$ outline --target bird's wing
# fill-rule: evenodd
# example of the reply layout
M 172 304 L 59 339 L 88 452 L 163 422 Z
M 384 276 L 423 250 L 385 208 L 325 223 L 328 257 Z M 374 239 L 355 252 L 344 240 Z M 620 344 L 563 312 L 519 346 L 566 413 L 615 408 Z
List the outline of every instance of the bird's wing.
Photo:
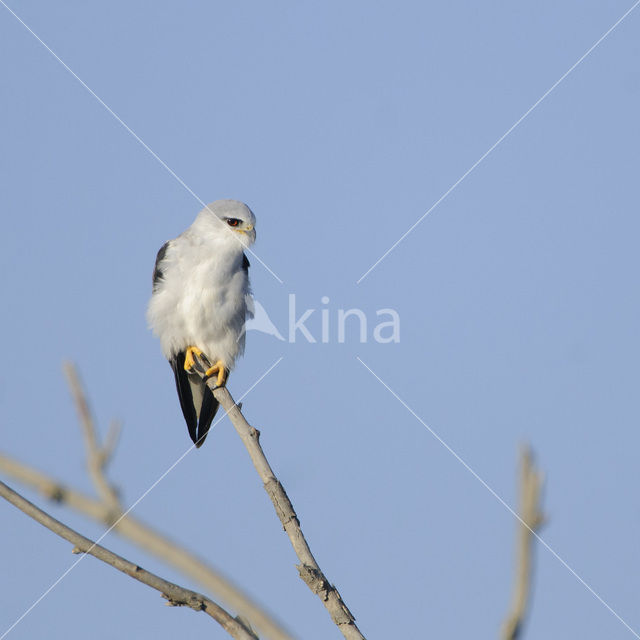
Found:
M 245 295 L 246 312 L 245 315 L 245 325 L 243 325 L 243 334 L 246 330 L 246 321 L 254 318 L 255 312 L 254 300 L 249 289 Z M 248 276 L 248 272 L 250 265 L 250 263 L 245 254 L 243 252 L 243 262 L 242 267 L 246 275 Z
M 245 314 L 245 325 L 244 327 L 246 331 L 246 325 L 248 321 L 254 319 L 256 312 L 256 305 L 260 305 L 258 302 L 254 301 L 253 297 L 250 293 L 246 293 L 245 296 L 246 313 Z
M 158 252 L 156 259 L 154 268 L 152 281 L 153 285 L 152 289 L 154 293 L 158 289 L 159 285 L 162 280 L 163 276 L 163 264 L 170 241 L 168 241 L 162 246 Z

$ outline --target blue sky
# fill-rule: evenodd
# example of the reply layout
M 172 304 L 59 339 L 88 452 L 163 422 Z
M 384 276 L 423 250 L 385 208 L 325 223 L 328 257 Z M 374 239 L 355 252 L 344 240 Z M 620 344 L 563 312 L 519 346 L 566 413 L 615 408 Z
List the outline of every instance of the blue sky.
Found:
M 291 497 L 318 562 L 343 595 L 367 637 L 495 637 L 509 601 L 516 523 L 513 517 L 356 358 L 360 358 L 508 504 L 515 506 L 518 444 L 530 442 L 546 475 L 544 540 L 638 634 L 637 594 L 640 588 L 638 434 L 638 168 L 640 160 L 640 7 L 634 11 L 358 285 L 357 280 L 630 8 L 633 2 L 367 3 L 363 2 L 127 3 L 116 0 L 107 4 L 29 2 L 9 6 L 189 187 L 182 186 L 4 7 L 0 7 L 3 249 L 0 253 L 6 364 L 0 376 L 1 450 L 90 491 L 72 404 L 60 371 L 63 358 L 78 362 L 103 429 L 114 416 L 125 424 L 111 474 L 131 504 L 190 446 L 168 367 L 144 321 L 153 261 L 160 244 L 187 228 L 204 202 L 227 196 L 247 201 L 257 215 L 257 254 L 284 283 L 252 259 L 252 289 L 284 336 L 291 293 L 299 309 L 318 308 L 307 326 L 319 338 L 320 309 L 360 308 L 373 320 L 377 309 L 395 308 L 401 320 L 399 343 L 360 342 L 354 330 L 341 345 L 333 332 L 328 343 L 285 342 L 250 331 L 246 355 L 228 381 L 238 398 L 281 356 L 282 360 L 244 400 L 244 415 L 261 430 L 264 449 Z M 312 639 L 338 636 L 324 609 L 297 577 L 294 556 L 239 439 L 226 419 L 136 507 L 135 513 L 209 558 L 287 624 L 296 637 Z M 40 637 L 62 627 L 67 638 L 158 637 L 228 637 L 203 616 L 162 606 L 159 595 L 88 558 L 66 576 L 8 636 L 13 639 Z M 538 546 L 529 637 L 633 638 L 632 633 L 550 552 Z M 13 578 L 1 591 L 1 634 L 75 561 L 68 546 L 8 505 L 2 505 L 0 572 Z M 105 545 L 169 579 L 190 583 L 110 533 Z M 47 504 L 51 512 L 90 536 L 100 536 L 102 527 Z

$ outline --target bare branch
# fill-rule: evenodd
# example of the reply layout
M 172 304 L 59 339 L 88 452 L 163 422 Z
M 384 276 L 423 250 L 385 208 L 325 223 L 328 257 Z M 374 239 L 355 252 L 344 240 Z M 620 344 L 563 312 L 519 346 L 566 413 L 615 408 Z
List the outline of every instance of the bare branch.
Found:
M 516 570 L 510 610 L 503 624 L 501 635 L 502 640 L 517 640 L 520 636 L 527 609 L 530 593 L 532 566 L 534 534 L 544 523 L 544 517 L 540 508 L 543 477 L 540 471 L 535 467 L 531 451 L 528 447 L 524 447 L 521 452 L 520 509 L 520 515 L 522 522 L 519 523 Z
M 111 460 L 115 452 L 120 436 L 122 428 L 122 423 L 114 419 L 110 424 L 101 449 L 101 465 L 103 469 L 107 467 Z
M 108 480 L 105 473 L 106 466 L 112 457 L 119 436 L 120 425 L 115 422 L 111 424 L 104 443 L 100 444 L 98 434 L 88 400 L 75 365 L 67 361 L 63 367 L 75 403 L 84 437 L 87 459 L 87 467 L 94 485 L 103 502 L 103 513 L 106 506 L 109 510 L 101 519 L 110 526 L 117 522 L 116 530 L 122 535 L 130 539 L 146 551 L 150 551 L 163 560 L 176 567 L 192 577 L 250 620 L 254 626 L 267 636 L 276 640 L 291 640 L 289 635 L 267 614 L 218 571 L 207 565 L 203 560 L 184 550 L 176 543 L 161 535 L 130 516 L 122 517 L 125 510 L 119 498 L 118 490 Z
M 123 511 L 117 491 L 108 481 L 105 475 L 104 470 L 110 455 L 107 451 L 100 446 L 94 420 L 76 368 L 71 362 L 64 362 L 63 369 L 66 377 L 75 403 L 84 437 L 87 459 L 87 468 L 92 481 L 98 493 L 105 503 L 111 507 L 115 514 Z
M 74 552 L 87 553 L 108 564 L 120 571 L 160 592 L 168 600 L 169 604 L 176 606 L 187 606 L 197 611 L 203 611 L 215 620 L 234 638 L 241 640 L 256 640 L 256 636 L 241 622 L 234 618 L 221 607 L 205 596 L 165 580 L 86 538 L 40 509 L 14 491 L 5 484 L 0 481 L 0 495 L 23 512 L 50 530 L 74 545 Z
M 356 625 L 355 619 L 342 599 L 337 589 L 327 579 L 313 556 L 301 529 L 299 520 L 283 487 L 272 470 L 259 442 L 259 431 L 248 424 L 226 387 L 216 388 L 215 379 L 208 379 L 207 383 L 215 397 L 226 412 L 245 446 L 271 500 L 278 516 L 300 562 L 297 566 L 300 576 L 307 585 L 321 600 L 344 637 L 350 640 L 365 640 L 363 636 Z M 206 359 L 200 359 L 196 366 L 198 373 L 204 377 L 204 372 L 208 369 Z
M 291 636 L 263 610 L 218 570 L 212 567 L 208 562 L 186 550 L 174 541 L 161 534 L 130 514 L 116 522 L 113 531 L 133 542 L 141 549 L 152 554 L 196 581 L 249 621 L 260 633 L 273 640 L 291 640 Z M 114 510 L 103 502 L 67 486 L 53 478 L 39 471 L 0 453 L 0 471 L 37 491 L 43 496 L 93 519 L 109 526 L 113 525 Z
M 37 491 L 45 498 L 55 502 L 69 507 L 101 523 L 110 524 L 111 511 L 105 507 L 104 503 L 83 493 L 68 487 L 62 483 L 39 471 L 4 454 L 0 453 L 0 471 L 12 478 Z

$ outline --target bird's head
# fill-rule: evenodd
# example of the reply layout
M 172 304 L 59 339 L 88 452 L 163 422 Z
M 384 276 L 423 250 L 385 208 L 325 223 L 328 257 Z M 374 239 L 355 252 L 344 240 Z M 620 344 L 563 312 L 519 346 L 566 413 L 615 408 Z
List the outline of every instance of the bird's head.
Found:
M 241 202 L 234 200 L 218 200 L 206 206 L 200 215 L 210 228 L 217 235 L 221 233 L 230 234 L 226 237 L 235 238 L 245 249 L 254 243 L 256 238 L 255 222 L 255 216 L 248 206 Z

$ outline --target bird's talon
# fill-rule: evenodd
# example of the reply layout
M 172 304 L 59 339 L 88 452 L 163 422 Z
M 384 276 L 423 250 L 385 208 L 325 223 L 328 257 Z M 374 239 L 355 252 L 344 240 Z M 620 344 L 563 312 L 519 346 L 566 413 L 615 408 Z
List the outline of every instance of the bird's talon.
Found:
M 184 370 L 188 372 L 193 370 L 196 366 L 196 361 L 194 357 L 194 353 L 196 357 L 200 357 L 203 355 L 201 350 L 196 347 L 192 346 L 186 349 L 185 357 Z
M 215 388 L 219 388 L 225 385 L 228 371 L 222 361 L 218 361 L 205 372 L 203 379 L 205 382 L 211 378 L 215 375 L 217 375 L 217 383 Z

